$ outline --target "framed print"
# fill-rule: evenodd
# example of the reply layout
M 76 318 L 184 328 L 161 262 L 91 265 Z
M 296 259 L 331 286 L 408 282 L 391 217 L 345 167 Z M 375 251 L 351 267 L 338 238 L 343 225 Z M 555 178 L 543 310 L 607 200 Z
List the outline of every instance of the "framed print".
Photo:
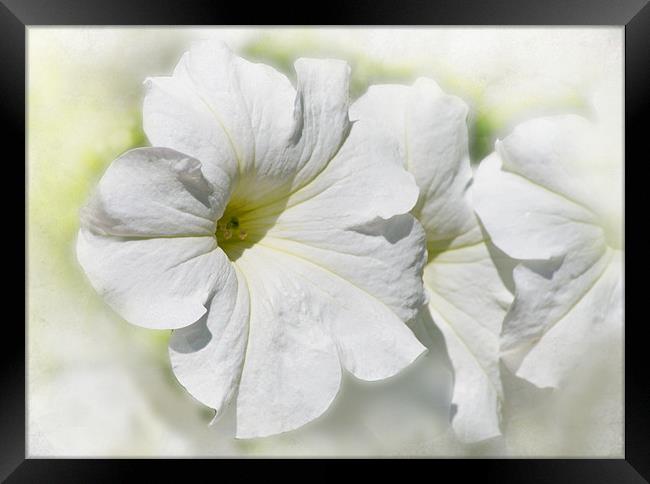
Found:
M 493 475 L 506 482 L 648 482 L 648 391 L 642 360 L 645 328 L 634 307 L 643 303 L 643 256 L 644 162 L 647 95 L 650 9 L 645 1 L 607 2 L 465 2 L 462 7 L 412 2 L 395 9 L 387 3 L 342 5 L 337 17 L 281 16 L 277 9 L 218 9 L 203 2 L 43 2 L 34 0 L 0 5 L 4 142 L 12 148 L 5 190 L 10 291 L 24 279 L 24 329 L 10 316 L 5 324 L 18 334 L 3 352 L 0 476 L 8 482 L 93 482 L 128 478 L 132 466 L 153 466 L 171 476 L 181 465 L 233 459 L 333 459 L 412 460 L 465 477 Z M 14 206 L 26 206 L 22 226 Z

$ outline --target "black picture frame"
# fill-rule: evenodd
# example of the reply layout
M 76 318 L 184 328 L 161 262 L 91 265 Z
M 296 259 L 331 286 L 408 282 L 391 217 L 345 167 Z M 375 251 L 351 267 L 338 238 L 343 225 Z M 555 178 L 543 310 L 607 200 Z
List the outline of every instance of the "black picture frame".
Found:
M 648 146 L 648 87 L 650 83 L 650 7 L 647 0 L 517 0 L 416 2 L 404 0 L 392 3 L 385 1 L 329 2 L 321 9 L 310 3 L 282 8 L 279 3 L 259 4 L 239 2 L 148 0 L 0 0 L 0 111 L 5 160 L 0 198 L 3 207 L 5 260 L 5 304 L 9 307 L 21 298 L 19 281 L 23 280 L 23 318 L 26 326 L 26 255 L 26 240 L 15 235 L 26 232 L 26 202 L 25 51 L 26 27 L 38 25 L 453 25 L 625 25 L 625 220 L 648 220 L 643 214 L 648 189 L 643 187 L 648 161 L 642 150 Z M 625 457 L 620 459 L 475 459 L 468 461 L 457 459 L 418 460 L 413 466 L 433 465 L 430 478 L 450 473 L 459 480 L 474 476 L 499 482 L 547 483 L 566 482 L 604 483 L 634 483 L 650 481 L 650 386 L 644 361 L 647 322 L 642 318 L 646 287 L 639 276 L 645 269 L 643 252 L 648 243 L 639 224 L 627 223 L 625 229 L 625 254 L 628 261 L 625 270 Z M 139 469 L 172 479 L 190 478 L 214 463 L 200 462 L 115 460 L 26 459 L 25 428 L 25 355 L 26 329 L 15 316 L 7 311 L 2 319 L 5 337 L 0 360 L 0 479 L 9 482 L 119 482 L 131 480 Z M 338 472 L 319 465 L 319 474 Z M 384 463 L 374 462 L 371 469 L 382 470 Z M 280 465 L 281 461 L 269 461 L 265 465 Z M 189 475 L 183 464 L 193 466 Z M 21 206 L 25 207 L 24 218 L 18 211 Z

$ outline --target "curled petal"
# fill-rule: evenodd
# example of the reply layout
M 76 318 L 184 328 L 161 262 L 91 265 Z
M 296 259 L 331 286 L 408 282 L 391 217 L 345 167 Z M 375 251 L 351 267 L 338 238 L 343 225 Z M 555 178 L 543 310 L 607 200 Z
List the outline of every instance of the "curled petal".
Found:
M 300 59 L 295 64 L 298 82 L 297 92 L 285 76 L 268 66 L 249 62 L 237 56 L 221 42 L 206 41 L 195 43 L 176 66 L 173 76 L 148 79 L 144 108 L 144 127 L 150 142 L 155 145 L 170 147 L 198 158 L 205 164 L 208 178 L 226 175 L 232 179 L 239 178 L 248 203 L 268 202 L 269 197 L 276 198 L 284 196 L 312 179 L 331 159 L 343 143 L 350 129 L 347 113 L 348 103 L 349 67 L 344 61 L 330 60 Z
M 476 225 L 474 214 L 465 194 L 472 176 L 469 160 L 467 127 L 466 120 L 468 109 L 465 103 L 457 97 L 446 94 L 431 79 L 419 78 L 412 87 L 387 85 L 373 86 L 351 108 L 352 118 L 371 119 L 385 126 L 393 137 L 399 142 L 402 163 L 414 177 L 420 191 L 418 203 L 414 213 L 426 230 L 429 242 L 451 240 L 469 231 Z
M 421 274 L 426 258 L 424 234 L 418 223 L 407 212 L 416 201 L 417 189 L 411 176 L 394 161 L 397 157 L 394 144 L 371 122 L 357 121 L 346 144 L 318 178 L 290 198 L 266 236 L 287 250 L 307 258 L 363 288 L 380 299 L 405 321 L 413 317 L 424 302 Z M 279 207 L 268 207 L 273 212 Z
M 586 353 L 599 339 L 621 331 L 622 313 L 622 264 L 620 251 L 612 251 L 604 257 L 610 259 L 604 271 L 593 281 L 589 290 L 585 292 L 563 316 L 556 320 L 552 320 L 538 340 L 533 340 L 534 346 L 517 367 L 517 375 L 530 381 L 538 387 L 557 387 L 561 385 L 566 375 L 579 365 Z M 514 337 L 516 322 L 510 321 L 508 326 L 514 328 L 509 334 L 510 338 Z
M 217 248 L 214 237 L 188 237 L 144 239 L 109 237 L 94 234 L 83 228 L 78 234 L 77 245 L 77 257 L 93 287 L 115 311 L 132 324 L 153 329 L 172 329 L 189 325 L 200 319 L 206 312 L 205 306 L 218 284 L 219 278 L 227 269 L 229 262 L 224 253 Z
M 500 405 L 502 394 L 499 366 L 499 334 L 503 317 L 512 297 L 505 285 L 503 273 L 507 273 L 508 258 L 498 253 L 484 237 L 475 215 L 468 192 L 472 176 L 468 153 L 467 106 L 459 98 L 445 94 L 432 79 L 418 79 L 412 87 L 391 85 L 373 86 L 351 108 L 353 119 L 370 120 L 380 123 L 398 143 L 402 164 L 413 174 L 419 189 L 419 199 L 412 212 L 424 226 L 427 239 L 428 261 L 424 269 L 424 283 L 429 295 L 429 302 L 422 325 L 436 323 L 443 334 L 454 371 L 454 387 L 452 401 L 457 407 L 452 423 L 457 435 L 463 441 L 478 441 L 499 435 Z
M 143 148 L 129 151 L 113 161 L 102 177 L 88 204 L 82 209 L 81 224 L 87 231 L 108 236 L 129 237 L 210 236 L 215 230 L 214 222 L 225 207 L 229 191 L 228 185 L 214 185 L 205 179 L 198 161 L 186 155 L 164 148 Z
M 499 335 L 503 318 L 512 298 L 499 271 L 511 263 L 488 242 L 480 242 L 475 244 L 439 253 L 425 268 L 424 281 L 430 292 L 429 310 L 432 318 L 443 334 L 454 371 L 454 385 L 452 401 L 457 407 L 452 424 L 458 439 L 469 442 L 479 441 L 500 435 L 500 412 L 503 395 L 499 365 Z
M 611 197 L 602 180 L 611 176 L 612 193 L 618 190 L 616 156 L 604 163 L 602 158 L 612 155 L 595 139 L 596 129 L 585 120 L 574 116 L 554 116 L 525 122 L 498 144 L 496 152 L 486 159 L 477 172 L 474 197 L 478 213 L 495 243 L 510 255 L 523 261 L 514 269 L 515 299 L 504 321 L 501 339 L 503 361 L 519 376 L 539 386 L 559 386 L 569 371 L 578 364 L 582 352 L 606 328 L 619 328 L 622 321 L 620 280 L 621 206 L 616 196 Z
M 232 264 L 225 268 L 219 290 L 211 300 L 207 314 L 194 324 L 174 331 L 170 339 L 169 350 L 172 368 L 177 379 L 196 399 L 216 410 L 216 417 L 220 416 L 223 410 L 236 395 L 243 363 L 245 358 L 249 327 L 250 303 L 248 288 L 242 275 Z
M 399 159 L 395 142 L 374 121 L 357 121 L 354 126 L 345 144 L 318 177 L 283 201 L 258 211 L 258 216 L 270 215 L 282 210 L 281 215 L 277 219 L 277 226 L 289 226 L 295 228 L 298 223 L 307 230 L 325 230 L 331 227 L 353 228 L 372 221 L 377 217 L 388 219 L 399 214 L 407 213 L 416 203 L 418 191 L 412 176 L 395 162 Z

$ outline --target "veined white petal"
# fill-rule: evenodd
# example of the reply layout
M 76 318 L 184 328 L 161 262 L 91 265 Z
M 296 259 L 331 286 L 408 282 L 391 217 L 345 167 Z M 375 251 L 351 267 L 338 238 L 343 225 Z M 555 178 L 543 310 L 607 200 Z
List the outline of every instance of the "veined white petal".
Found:
M 172 77 L 153 78 L 148 81 L 149 90 L 145 99 L 144 119 L 145 131 L 152 144 L 171 147 L 200 159 L 206 166 L 207 176 L 222 176 L 222 172 L 232 178 L 239 175 L 241 187 L 237 190 L 250 204 L 261 203 L 270 197 L 282 198 L 309 181 L 322 170 L 338 150 L 349 132 L 348 106 L 349 67 L 344 61 L 331 60 L 299 59 L 295 65 L 298 82 L 297 92 L 286 77 L 269 66 L 249 62 L 235 55 L 223 43 L 211 41 L 195 42 L 177 65 Z M 213 174 L 216 166 L 221 172 Z
M 278 241 L 265 239 L 261 245 L 266 257 L 275 258 L 288 274 L 295 275 L 309 286 L 311 295 L 324 306 L 330 306 L 322 322 L 326 324 L 337 344 L 342 362 L 346 368 L 358 378 L 366 380 L 378 380 L 392 376 L 410 364 L 424 349 L 409 329 L 390 307 L 364 288 L 312 260 L 299 255 L 292 245 L 278 243 Z
M 366 380 L 377 380 L 392 376 L 413 362 L 425 350 L 410 330 L 392 310 L 373 295 L 317 264 L 265 239 L 252 250 L 245 253 L 238 262 L 252 287 L 251 332 L 248 356 L 244 367 L 238 402 L 238 436 L 249 437 L 289 430 L 316 418 L 328 407 L 338 388 L 340 362 L 357 377 Z M 315 385 L 324 384 L 323 388 L 315 389 Z
M 185 81 L 207 104 L 221 126 L 227 134 L 236 152 L 242 173 L 259 166 L 260 163 L 274 161 L 280 158 L 287 142 L 293 133 L 294 123 L 292 108 L 296 92 L 284 75 L 267 65 L 250 62 L 234 54 L 224 43 L 215 41 L 199 41 L 193 43 L 190 49 L 179 62 L 174 71 L 173 77 Z
M 622 321 L 621 262 L 621 252 L 600 244 L 590 248 L 586 247 L 581 251 L 569 252 L 562 260 L 523 262 L 515 269 L 516 298 L 504 322 L 501 344 L 504 361 L 513 372 L 540 387 L 559 387 L 564 377 L 580 360 L 580 356 L 604 330 L 619 327 Z
M 482 241 L 475 244 L 438 253 L 427 265 L 424 272 L 425 285 L 430 292 L 429 310 L 434 321 L 443 333 L 454 372 L 454 387 L 452 401 L 458 408 L 452 422 L 457 437 L 463 441 L 472 442 L 486 439 L 500 435 L 500 410 L 503 393 L 499 368 L 499 334 L 503 318 L 513 296 L 506 288 L 497 267 L 509 265 L 509 260 L 488 243 Z
M 583 246 L 568 251 L 563 256 L 550 260 L 524 261 L 515 268 L 513 275 L 516 288 L 516 298 L 504 322 L 502 333 L 502 350 L 505 352 L 513 350 L 529 342 L 540 338 L 543 333 L 575 305 L 590 289 L 606 269 L 610 256 L 603 240 L 595 240 L 590 243 L 587 239 Z
M 342 278 L 383 302 L 403 321 L 409 321 L 415 316 L 425 302 L 422 280 L 422 270 L 426 261 L 425 236 L 420 224 L 409 214 L 402 214 L 387 220 L 378 219 L 356 228 L 347 230 L 333 225 L 323 224 L 319 227 L 307 224 L 303 227 L 278 224 L 266 234 L 264 242 L 311 261 Z
M 397 145 L 380 126 L 372 121 L 363 120 L 355 123 L 344 145 L 318 177 L 282 202 L 256 211 L 257 217 L 279 215 L 275 222 L 277 229 L 326 231 L 331 228 L 354 228 L 372 221 L 378 217 L 385 219 L 408 212 L 416 203 L 418 191 L 411 175 L 395 162 L 398 158 Z
M 398 139 L 403 164 L 414 177 L 420 190 L 419 201 L 413 213 L 424 226 L 429 242 L 448 241 L 473 229 L 476 224 L 473 210 L 464 196 L 472 176 L 469 162 L 467 129 L 466 120 L 468 109 L 465 103 L 457 97 L 445 94 L 434 81 L 420 77 L 412 87 L 387 85 L 370 87 L 367 93 L 356 102 L 351 109 L 353 118 L 372 119 L 388 128 L 392 136 Z
M 234 265 L 229 265 L 220 275 L 221 279 L 216 285 L 220 288 L 211 301 L 207 314 L 197 322 L 189 326 L 174 331 L 169 342 L 169 350 L 172 368 L 177 379 L 197 400 L 215 409 L 217 419 L 236 394 L 246 351 L 249 328 L 248 324 L 250 299 L 247 285 L 244 278 Z
M 494 153 L 481 163 L 476 173 L 473 188 L 473 200 L 478 214 L 495 244 L 512 257 L 519 259 L 548 259 L 552 257 L 559 257 L 575 246 L 604 238 L 603 231 L 596 223 L 595 215 L 584 207 L 556 192 L 537 184 L 517 173 L 502 170 L 502 160 L 498 154 Z
M 282 205 L 297 191 L 311 182 L 316 176 L 320 179 L 323 172 L 345 142 L 351 127 L 348 117 L 349 98 L 348 93 L 350 69 L 347 63 L 339 60 L 301 59 L 295 62 L 297 78 L 297 91 L 293 105 L 293 123 L 290 138 L 283 140 L 283 150 L 261 159 L 257 150 L 253 166 L 247 169 L 241 179 L 237 194 L 257 211 L 261 205 L 267 211 Z M 268 137 L 278 135 L 261 133 L 260 136 Z M 271 119 L 272 124 L 277 122 Z
M 131 237 L 182 236 L 208 236 L 214 234 L 216 220 L 225 207 L 229 191 L 228 184 L 214 185 L 205 179 L 201 170 L 201 165 L 197 160 L 172 150 L 163 148 L 143 148 L 129 151 L 112 162 L 102 177 L 89 203 L 82 209 L 81 226 L 96 234 Z
M 362 119 L 371 119 L 382 126 L 391 133 L 398 145 L 400 153 L 399 161 L 406 169 L 406 137 L 397 135 L 405 133 L 406 117 L 406 110 L 409 103 L 411 87 L 402 85 L 373 85 L 368 88 L 367 92 L 354 102 L 350 108 L 350 118 L 354 121 Z
M 100 236 L 82 228 L 77 238 L 77 257 L 93 287 L 115 311 L 131 323 L 153 329 L 166 329 L 179 328 L 193 323 L 205 314 L 207 301 L 217 286 L 220 275 L 227 271 L 227 267 L 230 263 L 224 253 L 217 247 L 215 237 L 181 237 L 142 239 Z
M 475 199 L 478 213 L 495 243 L 509 254 L 522 260 L 514 272 L 515 299 L 504 321 L 500 347 L 504 361 L 517 375 L 539 386 L 559 386 L 593 340 L 606 330 L 620 327 L 622 320 L 620 229 L 622 206 L 603 192 L 602 178 L 623 169 L 615 164 L 618 158 L 594 140 L 595 130 L 586 121 L 574 116 L 556 116 L 533 120 L 522 124 L 497 145 L 497 151 L 483 163 L 476 174 Z M 603 165 L 602 156 L 613 156 Z M 616 185 L 617 177 L 612 175 L 611 182 Z
M 622 203 L 622 172 L 621 153 L 613 152 L 609 140 L 612 136 L 584 118 L 576 115 L 564 115 L 537 118 L 520 124 L 502 141 L 496 143 L 496 150 L 503 162 L 503 169 L 520 175 L 534 183 L 554 192 L 588 209 L 597 216 L 599 225 L 620 232 L 622 227 L 620 214 Z M 620 233 L 612 235 L 620 238 Z
M 501 321 L 512 300 L 512 295 L 508 290 L 504 281 L 507 279 L 508 265 L 512 266 L 514 262 L 489 242 L 481 241 L 474 244 L 442 251 L 431 256 L 424 272 L 424 284 L 434 290 L 437 297 L 443 298 L 481 327 L 498 336 L 501 330 Z M 499 271 L 506 272 L 502 275 Z
M 275 167 L 271 164 L 260 168 L 261 173 L 274 173 L 280 168 L 285 176 L 293 177 L 291 183 L 292 189 L 302 186 L 320 173 L 339 150 L 348 136 L 351 126 L 348 116 L 350 67 L 345 61 L 330 59 L 308 59 L 300 58 L 295 63 L 297 78 L 297 92 L 293 114 L 295 123 L 290 146 L 285 160 L 281 160 L 285 166 Z
M 399 144 L 402 163 L 414 176 L 420 191 L 418 203 L 413 212 L 426 230 L 429 259 L 424 271 L 424 282 L 429 294 L 428 312 L 443 334 L 454 371 L 454 388 L 452 401 L 458 407 L 452 423 L 456 434 L 463 441 L 478 441 L 499 435 L 500 403 L 502 393 L 498 362 L 499 356 L 499 334 L 503 317 L 512 297 L 506 288 L 498 266 L 508 264 L 505 257 L 485 242 L 467 193 L 472 175 L 469 161 L 466 119 L 468 108 L 460 99 L 443 93 L 434 81 L 419 78 L 412 87 L 388 85 L 371 87 L 351 108 L 352 119 L 371 119 L 382 124 Z
M 600 338 L 621 330 L 622 315 L 622 263 L 620 250 L 611 250 L 602 258 L 607 259 L 606 268 L 592 280 L 590 286 L 559 319 L 549 321 L 546 329 L 520 363 L 516 372 L 519 377 L 524 378 L 539 387 L 559 387 L 566 375 L 579 364 L 590 346 Z M 509 335 L 511 339 L 515 338 L 517 321 L 510 320 L 507 327 L 511 329 Z M 548 290 L 556 292 L 569 291 L 556 286 Z M 531 298 L 531 294 L 518 295 L 522 301 Z
M 318 178 L 290 198 L 265 237 L 289 251 L 310 259 L 359 286 L 380 299 L 405 321 L 413 318 L 424 302 L 421 273 L 426 258 L 424 234 L 418 223 L 409 215 L 404 214 L 414 205 L 417 195 L 417 189 L 411 176 L 396 163 L 395 145 L 372 122 L 358 121 L 343 148 Z
M 330 301 L 322 302 L 313 288 L 303 280 L 295 277 L 288 277 L 284 262 L 278 263 L 257 248 L 247 251 L 236 263 L 246 278 L 250 293 L 250 324 L 249 339 L 237 399 L 237 438 L 261 437 L 295 429 L 320 416 L 330 405 L 339 390 L 341 374 L 340 363 L 335 343 L 330 335 L 327 320 L 332 305 Z
M 228 133 L 217 116 L 200 96 L 190 83 L 176 77 L 157 77 L 146 80 L 146 93 L 143 105 L 143 128 L 152 146 L 168 147 L 192 156 L 201 161 L 203 170 L 207 178 L 214 182 L 223 178 L 232 182 L 237 178 L 239 166 L 238 155 Z

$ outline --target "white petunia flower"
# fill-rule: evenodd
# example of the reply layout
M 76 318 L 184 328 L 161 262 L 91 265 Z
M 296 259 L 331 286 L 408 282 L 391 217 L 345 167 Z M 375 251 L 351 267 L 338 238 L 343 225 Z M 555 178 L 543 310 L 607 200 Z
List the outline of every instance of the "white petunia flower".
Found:
M 500 404 L 503 392 L 499 370 L 499 335 L 503 318 L 512 298 L 501 277 L 497 263 L 506 258 L 485 238 L 467 195 L 472 176 L 468 153 L 467 106 L 459 98 L 445 94 L 434 81 L 421 77 L 412 87 L 393 85 L 373 86 L 350 108 L 353 119 L 381 121 L 399 141 L 403 165 L 414 175 L 420 191 L 418 203 L 412 212 L 425 227 L 428 250 L 428 261 L 424 271 L 424 282 L 429 294 L 427 325 L 433 320 L 444 336 L 454 373 L 454 387 L 452 401 L 458 408 L 453 419 L 454 432 L 463 441 L 478 441 L 499 435 Z
M 519 376 L 540 387 L 557 387 L 597 340 L 622 329 L 622 164 L 620 155 L 608 145 L 616 136 L 578 116 L 567 115 L 539 118 L 520 124 L 510 135 L 496 143 L 496 151 L 483 162 L 475 177 L 475 199 L 477 212 L 496 245 L 521 263 L 514 269 L 515 299 L 504 321 L 501 342 L 503 361 Z
M 246 438 L 265 436 L 297 428 L 324 413 L 338 392 L 342 366 L 360 379 L 377 380 L 392 376 L 411 363 L 425 350 L 403 322 L 413 318 L 424 301 L 421 274 L 425 256 L 424 232 L 409 212 L 417 200 L 417 188 L 411 176 L 397 162 L 397 147 L 370 121 L 348 122 L 348 65 L 340 60 L 296 60 L 297 91 L 286 77 L 266 65 L 249 63 L 219 43 L 196 43 L 181 59 L 171 77 L 148 78 L 143 117 L 145 131 L 153 147 L 128 151 L 109 166 L 84 212 L 77 247 L 78 258 L 96 290 L 129 322 L 150 328 L 175 330 L 170 339 L 171 366 L 180 383 L 197 399 L 220 413 L 235 398 L 237 405 L 237 437 Z

